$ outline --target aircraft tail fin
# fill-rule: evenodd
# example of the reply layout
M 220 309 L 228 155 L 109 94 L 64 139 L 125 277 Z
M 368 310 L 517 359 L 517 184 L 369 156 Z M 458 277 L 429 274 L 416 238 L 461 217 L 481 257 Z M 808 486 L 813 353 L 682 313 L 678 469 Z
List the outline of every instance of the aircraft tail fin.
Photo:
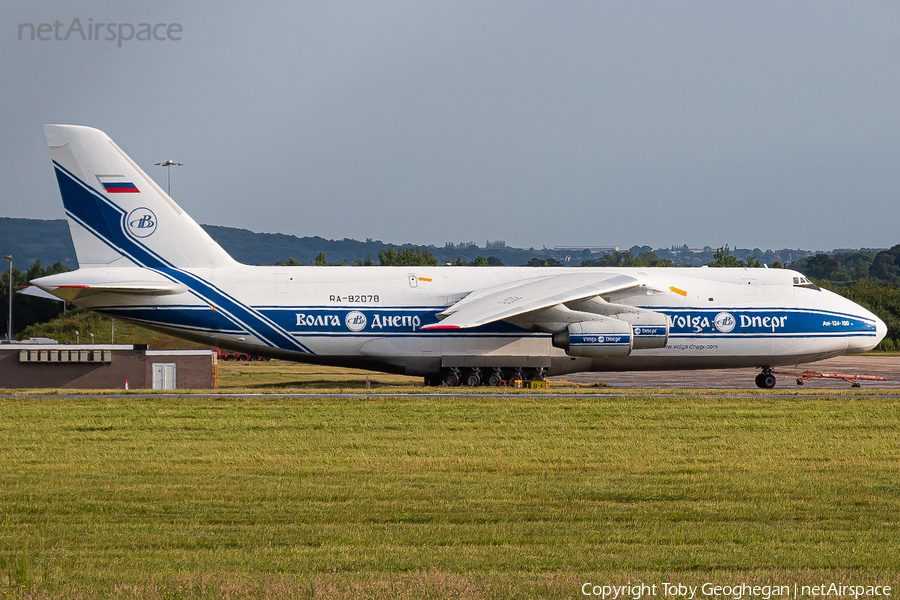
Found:
M 45 131 L 61 195 L 80 267 L 141 266 L 154 268 L 213 267 L 235 265 L 234 259 L 217 243 L 102 131 L 88 127 L 69 125 L 44 125 Z

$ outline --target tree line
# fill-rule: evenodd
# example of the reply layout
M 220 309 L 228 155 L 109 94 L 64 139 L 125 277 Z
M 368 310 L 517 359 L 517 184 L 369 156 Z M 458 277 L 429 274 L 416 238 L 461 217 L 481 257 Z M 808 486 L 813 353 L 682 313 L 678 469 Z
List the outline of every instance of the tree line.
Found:
M 336 262 L 329 262 L 325 252 L 319 252 L 311 264 L 317 266 L 439 266 L 439 261 L 427 247 L 405 247 L 399 248 L 391 247 L 378 251 L 377 257 L 378 263 L 374 262 L 370 254 L 364 259 L 357 257 L 353 263 L 347 263 L 341 259 Z M 502 260 L 492 256 L 485 257 L 480 255 L 471 261 L 466 261 L 459 257 L 454 261 L 446 259 L 444 264 L 448 266 L 503 266 Z M 292 257 L 284 261 L 275 262 L 276 266 L 303 266 L 303 263 Z
M 887 336 L 876 350 L 894 352 L 900 350 L 900 244 L 881 251 L 855 251 L 832 254 L 819 254 L 796 261 L 790 267 L 805 274 L 822 287 L 846 297 L 870 310 L 884 321 L 888 329 Z
M 63 312 L 66 306 L 64 302 L 15 293 L 20 289 L 28 286 L 30 280 L 69 271 L 68 267 L 59 262 L 54 263 L 47 267 L 43 267 L 39 258 L 27 270 L 23 271 L 16 268 L 12 268 L 13 306 L 13 332 L 14 336 L 32 324 L 44 322 L 54 319 Z M 5 339 L 8 329 L 9 315 L 8 310 L 9 304 L 10 272 L 7 268 L 0 279 L 0 312 L 2 316 L 3 328 L 0 334 Z

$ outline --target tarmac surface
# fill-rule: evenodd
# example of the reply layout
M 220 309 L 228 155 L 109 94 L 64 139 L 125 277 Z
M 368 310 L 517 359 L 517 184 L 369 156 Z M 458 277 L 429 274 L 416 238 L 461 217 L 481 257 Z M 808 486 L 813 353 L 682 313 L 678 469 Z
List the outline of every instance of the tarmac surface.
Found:
M 613 388 L 707 389 L 712 388 L 757 389 L 754 379 L 760 370 L 752 368 L 718 369 L 683 371 L 590 372 L 554 377 L 549 379 L 584 384 L 603 383 Z M 817 362 L 774 368 L 773 372 L 777 380 L 776 388 L 797 388 L 796 376 L 779 373 L 811 371 L 822 373 L 831 373 L 884 376 L 889 381 L 859 381 L 864 389 L 900 389 L 900 356 L 857 355 L 853 356 L 844 356 Z M 813 379 L 804 383 L 804 387 L 812 391 L 816 389 L 850 389 L 850 383 L 837 379 Z

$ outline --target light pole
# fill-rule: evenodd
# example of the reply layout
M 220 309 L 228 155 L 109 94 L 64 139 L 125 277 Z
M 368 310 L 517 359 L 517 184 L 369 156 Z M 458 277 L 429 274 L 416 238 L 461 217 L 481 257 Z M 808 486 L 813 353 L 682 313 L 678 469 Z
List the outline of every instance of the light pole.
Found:
M 170 159 L 166 158 L 165 162 L 154 163 L 158 166 L 163 166 L 167 168 L 167 193 L 171 198 L 170 187 L 171 182 L 170 177 L 170 170 L 171 166 L 183 166 L 183 163 L 176 162 Z
M 9 302 L 8 325 L 8 340 L 11 344 L 13 327 L 12 318 L 13 303 L 12 294 L 12 265 L 13 255 L 7 255 L 3 258 L 9 261 Z

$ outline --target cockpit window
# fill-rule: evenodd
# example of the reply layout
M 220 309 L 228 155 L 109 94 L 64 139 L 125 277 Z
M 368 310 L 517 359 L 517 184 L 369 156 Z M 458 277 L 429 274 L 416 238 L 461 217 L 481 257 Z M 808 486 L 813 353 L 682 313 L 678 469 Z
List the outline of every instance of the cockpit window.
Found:
M 794 287 L 799 287 L 811 289 L 819 291 L 822 289 L 819 286 L 811 282 L 804 276 L 798 277 L 793 277 L 793 281 Z

